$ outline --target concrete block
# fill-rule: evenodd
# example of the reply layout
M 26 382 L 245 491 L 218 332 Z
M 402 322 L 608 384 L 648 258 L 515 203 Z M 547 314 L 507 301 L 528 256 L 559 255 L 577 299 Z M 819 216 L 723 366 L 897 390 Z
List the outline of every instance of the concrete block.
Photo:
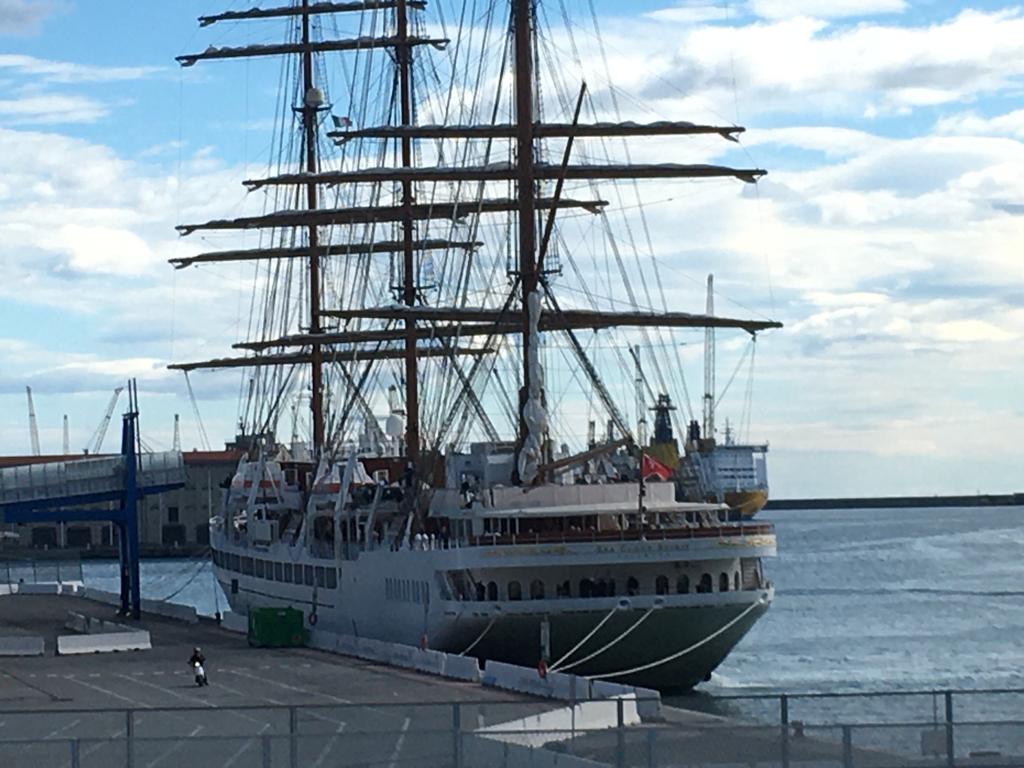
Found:
M 69 611 L 64 627 L 72 631 L 84 634 L 88 632 L 88 619 L 82 614 Z
M 573 690 L 582 690 L 583 686 L 573 684 L 571 675 L 560 673 L 548 673 L 546 677 L 541 677 L 537 669 L 524 667 L 499 662 L 487 661 L 482 680 L 483 684 L 503 689 L 549 698 L 568 700 L 572 697 Z
M 414 668 L 420 672 L 439 676 L 444 674 L 445 662 L 445 654 L 438 651 L 416 649 L 416 654 L 414 657 Z
M 461 656 L 450 654 L 445 654 L 443 671 L 442 675 L 446 677 L 470 682 L 479 683 L 481 679 L 481 672 L 477 659 L 473 657 Z
M 339 635 L 336 651 L 341 654 L 355 657 L 359 657 L 358 646 L 358 638 L 351 635 Z
M 60 584 L 56 583 L 34 584 L 23 583 L 18 585 L 18 590 L 19 594 L 34 595 L 57 595 L 61 593 Z
M 222 615 L 220 627 L 229 631 L 236 632 L 244 634 L 248 634 L 248 619 L 247 615 L 240 614 L 229 611 Z
M 141 601 L 141 607 L 143 612 L 177 620 L 190 624 L 198 624 L 198 616 L 195 607 L 162 601 L 145 599 Z
M 39 656 L 44 655 L 45 649 L 45 645 L 44 638 L 40 636 L 9 636 L 5 637 L 0 637 L 0 657 L 17 656 Z
M 120 596 L 119 594 L 93 588 L 83 587 L 81 596 L 87 599 L 107 605 L 120 606 Z
M 57 637 L 57 654 L 62 655 L 123 651 L 144 650 L 152 649 L 149 631 L 134 631 L 129 632 L 83 635 L 65 635 Z
M 660 692 L 656 690 L 637 686 L 634 690 L 636 697 L 636 704 L 639 715 L 645 721 L 649 720 L 660 719 L 662 715 L 662 702 Z

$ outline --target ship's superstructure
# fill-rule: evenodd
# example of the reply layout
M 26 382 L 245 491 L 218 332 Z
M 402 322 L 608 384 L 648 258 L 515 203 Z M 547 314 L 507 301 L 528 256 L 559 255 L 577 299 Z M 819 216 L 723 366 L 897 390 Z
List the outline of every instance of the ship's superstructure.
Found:
M 252 436 L 211 529 L 216 575 L 237 610 L 264 604 L 302 606 L 310 623 L 337 631 L 464 653 L 668 688 L 687 688 L 705 679 L 773 599 L 760 560 L 776 551 L 772 525 L 730 521 L 723 505 L 677 501 L 676 483 L 650 481 L 642 425 L 631 425 L 601 373 L 584 332 L 656 334 L 669 329 L 733 328 L 755 334 L 779 323 L 668 310 L 643 306 L 630 291 L 630 307 L 601 306 L 572 247 L 588 216 L 613 254 L 619 252 L 602 190 L 645 180 L 738 179 L 752 184 L 764 171 L 707 164 L 638 163 L 612 156 L 607 146 L 636 139 L 711 136 L 734 140 L 743 128 L 672 121 L 649 123 L 587 119 L 588 89 L 568 89 L 558 66 L 539 72 L 548 44 L 536 0 L 470 2 L 459 22 L 430 20 L 423 0 L 294 3 L 202 17 L 202 25 L 279 21 L 291 32 L 286 41 L 215 48 L 178 58 L 184 66 L 215 59 L 281 57 L 295 131 L 282 119 L 285 150 L 273 157 L 271 174 L 244 183 L 266 197 L 264 213 L 180 226 L 181 233 L 256 231 L 260 244 L 177 259 L 176 266 L 252 260 L 260 302 L 244 356 L 176 365 L 181 370 L 238 368 L 251 371 L 242 427 Z M 607 438 L 576 451 L 557 439 L 571 396 L 552 391 L 549 362 L 557 353 L 569 361 L 570 375 L 607 417 Z M 309 402 L 309 440 L 283 447 L 272 437 L 288 401 L 299 390 Z M 345 93 L 328 90 L 331 57 L 344 58 Z M 579 278 L 580 296 L 558 288 L 564 261 Z M 388 416 L 383 427 L 375 416 L 374 393 L 388 391 Z

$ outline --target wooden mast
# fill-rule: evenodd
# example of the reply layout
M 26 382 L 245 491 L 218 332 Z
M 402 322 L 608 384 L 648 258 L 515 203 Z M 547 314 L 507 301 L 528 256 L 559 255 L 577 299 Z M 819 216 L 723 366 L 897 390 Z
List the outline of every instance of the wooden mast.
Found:
M 405 321 L 405 389 L 406 411 L 406 458 L 413 469 L 414 477 L 418 474 L 420 441 L 419 428 L 419 402 L 416 319 L 411 314 Z M 396 51 L 400 90 L 401 126 L 406 127 L 412 126 L 412 56 L 411 47 L 405 44 L 408 39 L 408 15 L 407 0 L 397 0 L 396 12 L 398 45 Z M 409 177 L 402 180 L 402 221 L 403 269 L 402 302 L 412 308 L 416 302 L 416 276 L 414 252 L 415 231 L 412 214 L 413 196 L 413 183 Z M 412 151 L 412 138 L 408 135 L 401 135 L 402 168 L 411 168 L 413 164 Z
M 313 72 L 313 53 L 310 47 L 310 0 L 302 0 L 303 88 L 303 114 L 305 146 L 305 171 L 310 174 L 317 173 L 317 119 L 322 100 L 315 88 Z M 314 460 L 318 460 L 322 454 L 324 446 L 323 383 L 323 352 L 320 344 L 314 342 L 311 347 L 311 411 Z M 309 266 L 309 321 L 311 334 L 320 333 L 320 293 L 321 289 L 319 245 L 319 234 L 317 225 L 312 223 L 308 226 Z M 306 185 L 307 193 L 307 209 L 311 211 L 318 207 L 317 183 L 311 182 Z
M 519 433 L 517 441 L 517 468 L 515 474 L 518 478 L 518 455 L 527 436 L 528 429 L 524 415 L 531 381 L 530 359 L 530 317 L 528 304 L 529 296 L 538 289 L 538 276 L 536 270 L 535 174 L 534 164 L 533 61 L 532 42 L 533 0 L 513 0 L 513 20 L 515 43 L 515 61 L 517 176 L 519 273 L 522 300 L 522 343 L 523 377 L 519 395 Z

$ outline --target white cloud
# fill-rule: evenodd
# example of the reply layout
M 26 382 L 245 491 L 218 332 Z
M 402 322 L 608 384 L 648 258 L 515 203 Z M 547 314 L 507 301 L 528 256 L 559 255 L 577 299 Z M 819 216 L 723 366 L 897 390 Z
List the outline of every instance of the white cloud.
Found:
M 749 0 L 748 5 L 750 12 L 762 18 L 775 19 L 786 19 L 798 16 L 805 16 L 817 18 L 836 18 L 866 16 L 879 14 L 900 13 L 908 8 L 905 0 L 816 0 Z
M 941 134 L 967 136 L 1005 136 L 1019 138 L 1024 138 L 1024 108 L 1007 113 L 991 117 L 983 117 L 971 112 L 964 112 L 942 117 L 937 121 L 935 131 Z
M 64 84 L 117 82 L 141 79 L 152 75 L 162 70 L 155 67 L 107 67 L 81 64 L 73 62 L 48 60 L 20 54 L 0 54 L 0 71 L 7 71 L 13 74 L 33 77 L 47 82 Z
M 29 34 L 37 31 L 44 20 L 58 10 L 59 4 L 50 0 L 0 0 L 0 34 L 14 35 Z
M 109 108 L 104 104 L 82 95 L 51 93 L 39 93 L 7 99 L 0 99 L 0 121 L 7 124 L 18 125 L 55 125 L 71 123 L 92 123 L 104 117 L 109 113 Z

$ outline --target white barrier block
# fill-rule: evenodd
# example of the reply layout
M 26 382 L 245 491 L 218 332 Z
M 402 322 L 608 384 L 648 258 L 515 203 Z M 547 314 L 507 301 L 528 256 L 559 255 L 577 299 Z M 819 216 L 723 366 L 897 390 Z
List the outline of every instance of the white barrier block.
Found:
M 39 656 L 44 655 L 45 649 L 45 645 L 44 638 L 40 636 L 9 636 L 5 637 L 0 637 L 0 657 L 15 656 Z
M 86 635 L 63 635 L 57 637 L 57 654 L 62 655 L 121 651 L 144 650 L 151 650 L 151 640 L 149 631 L 138 631 L 134 632 L 126 632 Z
M 481 672 L 478 661 L 475 657 L 459 656 L 452 654 L 445 654 L 443 670 L 441 674 L 446 677 L 477 683 L 481 681 Z
M 587 688 L 585 682 L 578 679 L 573 683 L 574 676 L 563 673 L 549 673 L 543 678 L 536 669 L 499 662 L 487 661 L 481 683 L 485 685 L 548 698 L 571 700 L 575 691 L 577 699 L 585 699 Z
M 309 633 L 307 646 L 315 649 L 332 652 L 337 650 L 339 636 L 333 633 L 323 630 L 314 630 Z
M 428 674 L 437 675 L 443 675 L 445 666 L 445 654 L 434 650 L 417 650 L 417 654 L 414 658 L 414 667 L 417 671 Z
M 68 611 L 68 618 L 64 626 L 66 629 L 83 634 L 88 632 L 88 620 L 84 615 L 74 612 Z
M 42 584 L 33 584 L 23 583 L 19 585 L 19 594 L 30 595 L 56 595 L 60 594 L 60 585 L 56 583 Z
M 82 589 L 81 596 L 87 599 L 107 605 L 120 606 L 120 594 L 87 587 Z
M 229 631 L 248 634 L 248 616 L 229 611 L 222 615 L 220 626 Z
M 634 689 L 636 697 L 637 709 L 641 717 L 645 720 L 657 719 L 661 718 L 662 701 L 660 692 L 656 690 L 637 686 Z

